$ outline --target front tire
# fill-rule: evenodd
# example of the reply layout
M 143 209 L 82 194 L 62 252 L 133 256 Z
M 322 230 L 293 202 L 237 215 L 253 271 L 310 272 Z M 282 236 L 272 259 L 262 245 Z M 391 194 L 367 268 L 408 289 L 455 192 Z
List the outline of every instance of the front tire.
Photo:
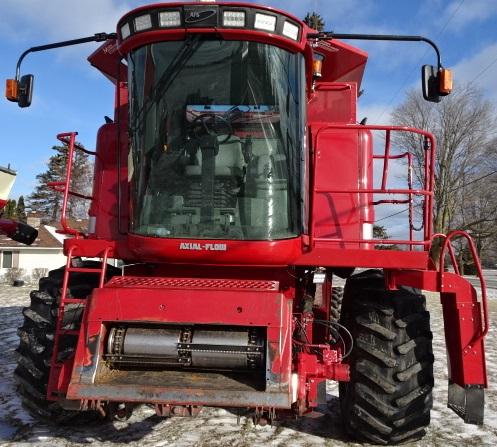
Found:
M 340 382 L 339 391 L 343 422 L 348 433 L 359 440 L 382 444 L 395 444 L 422 437 L 429 423 L 432 404 L 433 370 L 432 337 L 429 316 L 425 306 L 425 298 L 414 289 L 404 288 L 394 291 L 385 290 L 383 274 L 376 270 L 370 270 L 351 277 L 347 282 L 342 309 L 341 323 L 349 329 L 354 340 L 354 346 L 348 360 L 351 370 L 351 382 Z

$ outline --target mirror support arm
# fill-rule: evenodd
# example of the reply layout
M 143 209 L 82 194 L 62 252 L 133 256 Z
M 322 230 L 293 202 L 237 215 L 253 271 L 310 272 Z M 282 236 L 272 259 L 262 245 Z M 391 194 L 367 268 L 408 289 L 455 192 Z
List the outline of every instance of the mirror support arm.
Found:
M 16 67 L 16 73 L 15 80 L 19 82 L 20 76 L 20 72 L 21 64 L 26 55 L 33 52 L 43 51 L 51 49 L 91 42 L 100 42 L 105 41 L 109 39 L 117 39 L 117 33 L 96 33 L 95 35 L 87 37 L 65 41 L 58 42 L 50 44 L 43 45 L 30 48 L 22 53 L 18 60 Z
M 431 40 L 422 36 L 406 35 L 384 35 L 362 34 L 346 34 L 330 32 L 322 32 L 314 34 L 308 34 L 307 38 L 320 40 L 325 39 L 330 40 L 334 39 L 353 40 L 372 40 L 395 41 L 421 41 L 429 44 L 435 50 L 437 57 L 437 67 L 439 71 L 443 68 L 441 60 L 441 55 L 439 49 L 435 43 Z

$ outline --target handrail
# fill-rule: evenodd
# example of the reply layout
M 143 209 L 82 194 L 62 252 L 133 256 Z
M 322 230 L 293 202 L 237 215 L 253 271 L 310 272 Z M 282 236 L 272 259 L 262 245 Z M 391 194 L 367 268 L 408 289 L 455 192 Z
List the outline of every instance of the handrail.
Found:
M 63 143 L 63 145 L 68 148 L 66 164 L 66 177 L 64 181 L 47 182 L 47 185 L 55 191 L 63 193 L 63 200 L 60 221 L 62 230 L 58 230 L 59 233 L 73 235 L 75 238 L 84 237 L 84 234 L 68 225 L 67 220 L 67 213 L 68 199 L 70 195 L 88 200 L 92 200 L 94 197 L 81 194 L 70 190 L 74 149 L 79 150 L 89 155 L 97 156 L 97 153 L 86 149 L 76 142 L 77 131 L 57 134 L 57 139 Z
M 487 301 L 486 288 L 480 261 L 472 238 L 468 233 L 462 230 L 454 230 L 445 237 L 440 256 L 440 268 L 439 272 L 440 278 L 440 283 L 441 285 L 441 280 L 445 267 L 445 251 L 449 249 L 448 247 L 452 247 L 451 239 L 456 236 L 465 238 L 467 240 L 476 268 L 480 284 L 482 296 L 482 300 L 484 327 L 481 333 L 469 342 L 467 346 L 462 350 L 466 356 L 469 353 L 473 346 L 481 342 L 484 337 L 488 334 L 489 328 L 488 305 Z
M 422 245 L 426 251 L 431 243 L 433 202 L 434 198 L 434 168 L 436 147 L 434 138 L 431 133 L 415 128 L 403 126 L 392 126 L 349 124 L 331 124 L 319 128 L 313 138 L 313 147 L 323 132 L 335 130 L 380 131 L 385 133 L 385 140 L 383 153 L 371 154 L 372 160 L 382 160 L 381 187 L 373 187 L 372 181 L 364 188 L 355 188 L 351 189 L 322 187 L 316 184 L 316 176 L 312 177 L 310 208 L 311 215 L 313 214 L 318 194 L 346 194 L 387 195 L 406 195 L 406 199 L 402 198 L 368 199 L 368 206 L 372 207 L 383 204 L 407 204 L 409 213 L 409 229 L 408 240 L 393 240 L 389 239 L 385 241 L 377 239 L 344 239 L 316 237 L 316 220 L 311 220 L 309 239 L 309 249 L 312 250 L 316 242 L 328 241 L 328 242 L 408 245 L 411 251 L 415 245 Z M 392 153 L 391 145 L 393 132 L 415 133 L 421 137 L 424 148 L 424 157 L 423 184 L 420 189 L 413 189 L 412 180 L 413 158 L 412 152 Z M 407 157 L 407 188 L 388 188 L 389 165 L 390 160 L 397 160 Z M 413 223 L 414 207 L 413 201 L 416 195 L 423 197 L 422 202 L 423 213 L 422 222 L 418 230 L 415 230 Z M 324 149 L 318 147 L 314 149 L 314 156 L 312 162 L 314 167 L 313 172 L 317 172 L 317 152 Z M 414 231 L 422 231 L 423 240 L 416 241 Z

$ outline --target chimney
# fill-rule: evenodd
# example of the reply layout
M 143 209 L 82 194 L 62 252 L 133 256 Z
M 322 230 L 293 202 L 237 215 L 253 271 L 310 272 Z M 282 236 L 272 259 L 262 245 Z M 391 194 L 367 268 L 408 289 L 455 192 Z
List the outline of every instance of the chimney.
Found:
M 31 226 L 37 229 L 40 227 L 41 223 L 41 219 L 35 212 L 28 214 L 26 223 Z

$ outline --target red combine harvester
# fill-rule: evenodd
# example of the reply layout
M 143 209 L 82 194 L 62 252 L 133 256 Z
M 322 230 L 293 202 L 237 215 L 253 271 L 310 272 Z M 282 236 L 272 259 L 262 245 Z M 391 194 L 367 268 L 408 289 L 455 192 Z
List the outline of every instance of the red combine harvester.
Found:
M 448 405 L 468 423 L 482 424 L 486 378 L 483 340 L 489 328 L 483 279 L 481 300 L 458 272 L 444 271 L 446 254 L 454 261 L 453 237 L 466 237 L 482 277 L 472 241 L 466 233 L 432 234 L 435 142 L 431 134 L 415 128 L 357 125 L 356 102 L 368 55 L 342 41 L 348 39 L 426 41 L 437 51 L 437 66 L 423 66 L 423 94 L 432 102 L 451 92 L 451 73 L 443 68 L 437 46 L 421 36 L 383 36 L 319 33 L 285 12 L 249 3 L 162 3 L 136 9 L 120 19 L 116 32 L 31 48 L 19 60 L 15 79 L 7 81 L 7 97 L 24 107 L 30 104 L 33 75 L 20 76 L 20 63 L 27 53 L 91 41 L 105 42 L 88 60 L 115 85 L 115 114 L 98 131 L 88 231 L 85 235 L 67 226 L 65 209 L 70 192 L 71 159 L 78 147 L 75 131 L 57 136 L 68 148 L 67 180 L 51 186 L 63 192 L 62 231 L 73 236 L 65 240 L 66 266 L 50 273 L 33 293 L 20 333 L 19 360 L 15 374 L 24 403 L 39 415 L 61 421 L 87 410 L 125 418 L 138 403 L 152 404 L 159 415 L 196 415 L 204 405 L 252 409 L 256 423 L 290 415 L 304 416 L 326 400 L 326 380 L 339 381 L 343 423 L 353 436 L 376 443 L 395 443 L 421 436 L 429 423 L 433 382 L 433 358 L 429 315 L 419 289 L 441 292 L 449 363 Z M 373 240 L 373 226 L 381 210 L 399 204 L 407 208 L 404 238 Z M 410 132 L 424 149 L 424 160 L 415 159 L 411 148 L 394 149 L 397 134 Z M 332 284 L 333 274 L 347 278 L 344 293 Z M 431 261 L 430 248 L 440 243 L 440 263 Z M 417 187 L 410 172 L 421 164 L 423 174 Z M 107 264 L 109 257 L 124 261 L 120 270 Z M 405 184 L 397 178 L 400 169 L 407 173 Z

